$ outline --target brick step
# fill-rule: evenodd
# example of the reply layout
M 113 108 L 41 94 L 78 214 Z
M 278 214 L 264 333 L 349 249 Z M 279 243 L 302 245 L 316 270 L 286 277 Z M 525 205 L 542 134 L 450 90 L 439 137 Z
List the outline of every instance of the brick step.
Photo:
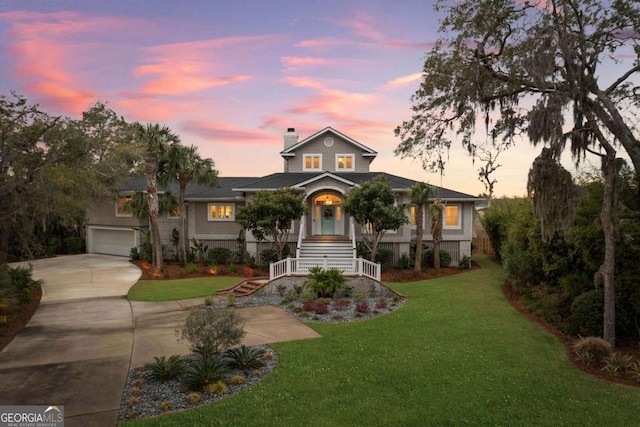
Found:
M 260 277 L 262 278 L 246 279 L 241 282 L 237 284 L 217 291 L 216 294 L 221 295 L 227 294 L 233 292 L 237 297 L 243 296 L 247 296 L 252 294 L 262 287 L 268 283 L 268 278 L 264 278 Z

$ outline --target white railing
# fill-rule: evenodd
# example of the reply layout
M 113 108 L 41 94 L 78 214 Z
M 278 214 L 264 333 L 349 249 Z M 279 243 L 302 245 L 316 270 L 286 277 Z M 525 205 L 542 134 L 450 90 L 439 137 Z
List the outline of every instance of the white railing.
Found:
M 356 240 L 355 225 L 354 221 L 352 217 L 349 218 L 350 223 L 349 226 L 350 230 L 349 233 L 352 243 L 352 247 L 353 257 L 357 259 L 357 249 Z
M 342 271 L 345 276 L 365 276 L 380 281 L 381 279 L 381 267 L 380 263 L 374 263 L 361 257 L 352 259 L 336 258 L 287 258 L 270 264 L 270 280 L 286 276 L 306 276 L 311 268 L 316 267 L 320 267 L 326 270 L 331 269 L 336 269 Z
M 297 245 L 296 250 L 296 257 L 299 258 L 303 239 L 306 237 L 306 216 L 307 215 L 303 214 L 299 222 L 299 229 Z

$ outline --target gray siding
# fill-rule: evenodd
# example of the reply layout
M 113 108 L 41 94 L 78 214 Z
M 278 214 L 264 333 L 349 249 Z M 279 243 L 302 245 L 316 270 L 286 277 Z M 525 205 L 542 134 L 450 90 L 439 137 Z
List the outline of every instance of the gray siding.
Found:
M 303 167 L 305 154 L 322 154 L 322 160 L 321 171 L 340 172 L 359 172 L 364 173 L 369 172 L 371 158 L 363 156 L 362 150 L 350 143 L 334 135 L 323 134 L 317 138 L 305 144 L 297 150 L 294 157 L 287 157 L 285 171 L 290 172 L 304 172 Z M 336 154 L 354 154 L 354 170 L 350 171 L 336 171 Z M 334 140 L 333 146 L 327 148 L 324 144 L 324 139 L 329 136 Z

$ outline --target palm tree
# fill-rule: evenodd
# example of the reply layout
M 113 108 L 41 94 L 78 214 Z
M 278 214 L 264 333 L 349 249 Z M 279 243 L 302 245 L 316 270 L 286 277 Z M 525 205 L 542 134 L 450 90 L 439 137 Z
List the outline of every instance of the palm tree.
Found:
M 431 195 L 431 186 L 423 182 L 416 182 L 409 190 L 409 195 L 411 203 L 415 208 L 416 238 L 416 244 L 415 263 L 414 270 L 419 273 L 422 269 L 421 263 L 423 255 L 423 249 L 422 245 L 424 228 L 424 207 L 428 202 L 428 200 Z
M 134 122 L 132 126 L 134 130 L 136 141 L 141 144 L 147 182 L 147 193 L 149 213 L 152 237 L 152 265 L 161 272 L 164 268 L 162 252 L 162 247 L 158 223 L 159 210 L 157 181 L 160 159 L 169 146 L 175 144 L 179 143 L 179 137 L 173 133 L 168 127 L 149 123 L 145 126 L 138 122 Z
M 434 253 L 434 269 L 438 274 L 440 271 L 440 249 L 442 237 L 444 205 L 439 196 L 435 202 L 428 206 L 432 219 L 431 232 L 433 237 L 434 247 L 433 249 Z
M 217 172 L 214 168 L 214 163 L 210 158 L 202 159 L 198 153 L 195 146 L 187 147 L 177 144 L 171 146 L 167 151 L 162 161 L 161 168 L 163 172 L 161 175 L 161 180 L 164 184 L 175 180 L 179 185 L 179 195 L 178 199 L 180 216 L 178 254 L 178 259 L 183 265 L 186 261 L 186 251 L 185 198 L 186 186 L 191 183 L 214 185 L 217 179 Z

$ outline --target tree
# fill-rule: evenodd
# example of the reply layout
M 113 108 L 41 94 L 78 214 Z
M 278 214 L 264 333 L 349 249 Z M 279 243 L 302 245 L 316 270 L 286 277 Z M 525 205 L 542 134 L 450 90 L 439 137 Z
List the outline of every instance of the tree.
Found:
M 147 183 L 147 193 L 149 214 L 152 237 L 152 265 L 161 272 L 164 268 L 161 239 L 158 222 L 159 211 L 158 198 L 158 187 L 157 183 L 160 159 L 171 143 L 175 144 L 179 143 L 179 139 L 177 135 L 173 134 L 168 127 L 162 127 L 158 124 L 153 124 L 149 123 L 145 126 L 138 122 L 134 122 L 132 126 L 135 132 L 136 141 L 140 144 L 143 151 L 143 158 Z
M 488 200 L 488 206 L 490 206 L 494 195 L 494 190 L 497 179 L 492 176 L 501 165 L 496 162 L 501 152 L 503 152 L 507 147 L 503 145 L 496 146 L 494 151 L 485 147 L 477 147 L 474 154 L 483 164 L 478 170 L 478 178 L 483 184 L 485 188 Z
M 396 230 L 403 224 L 407 223 L 408 219 L 404 211 L 405 207 L 396 204 L 396 195 L 383 176 L 379 176 L 372 180 L 363 183 L 350 189 L 343 200 L 343 210 L 353 218 L 355 222 L 362 226 L 363 242 L 371 254 L 371 261 L 376 259 L 378 245 L 387 230 Z
M 435 202 L 429 205 L 430 214 L 432 218 L 431 231 L 433 237 L 434 247 L 434 268 L 437 274 L 440 272 L 440 252 L 442 237 L 444 205 L 439 197 L 438 197 Z
M 640 99 L 632 82 L 640 67 L 637 60 L 628 66 L 621 58 L 633 51 L 635 59 L 640 53 L 640 9 L 637 2 L 626 0 L 603 2 L 596 0 L 560 0 L 515 2 L 511 0 L 477 0 L 451 3 L 439 0 L 435 9 L 447 11 L 439 30 L 443 35 L 426 57 L 421 86 L 412 99 L 413 117 L 395 129 L 402 141 L 395 151 L 400 156 L 416 155 L 421 157 L 425 167 L 441 170 L 444 166 L 443 154 L 451 145 L 453 132 L 460 135 L 464 146 L 473 152 L 473 138 L 477 119 L 483 119 L 487 134 L 494 140 L 500 138 L 507 144 L 516 143 L 516 136 L 526 135 L 534 145 L 544 143 L 557 161 L 568 142 L 577 163 L 589 153 L 601 157 L 606 189 L 601 216 L 607 254 L 601 270 L 605 289 L 605 340 L 615 344 L 613 285 L 615 259 L 613 215 L 615 181 L 620 165 L 616 149 L 620 145 L 631 158 L 636 172 L 640 170 L 640 144 L 632 126 Z
M 162 162 L 160 169 L 162 169 L 161 182 L 166 183 L 172 181 L 179 183 L 179 195 L 178 199 L 179 207 L 180 223 L 179 228 L 178 259 L 182 264 L 186 263 L 186 234 L 185 215 L 186 211 L 185 202 L 185 195 L 187 184 L 192 183 L 214 185 L 217 179 L 217 172 L 214 168 L 214 162 L 210 159 L 202 159 L 199 155 L 195 146 L 187 147 L 178 144 L 174 144 L 167 151 Z
M 304 196 L 291 189 L 284 188 L 273 192 L 262 191 L 255 194 L 252 198 L 236 215 L 236 220 L 247 230 L 251 231 L 255 238 L 259 241 L 271 238 L 277 252 L 278 260 L 282 259 L 282 253 L 290 233 L 292 222 L 300 219 L 306 211 L 304 203 Z
M 416 272 L 420 272 L 422 269 L 423 245 L 424 219 L 424 207 L 427 204 L 432 192 L 431 186 L 423 182 L 416 182 L 409 190 L 409 195 L 411 203 L 415 208 L 416 236 L 416 247 L 414 268 Z

